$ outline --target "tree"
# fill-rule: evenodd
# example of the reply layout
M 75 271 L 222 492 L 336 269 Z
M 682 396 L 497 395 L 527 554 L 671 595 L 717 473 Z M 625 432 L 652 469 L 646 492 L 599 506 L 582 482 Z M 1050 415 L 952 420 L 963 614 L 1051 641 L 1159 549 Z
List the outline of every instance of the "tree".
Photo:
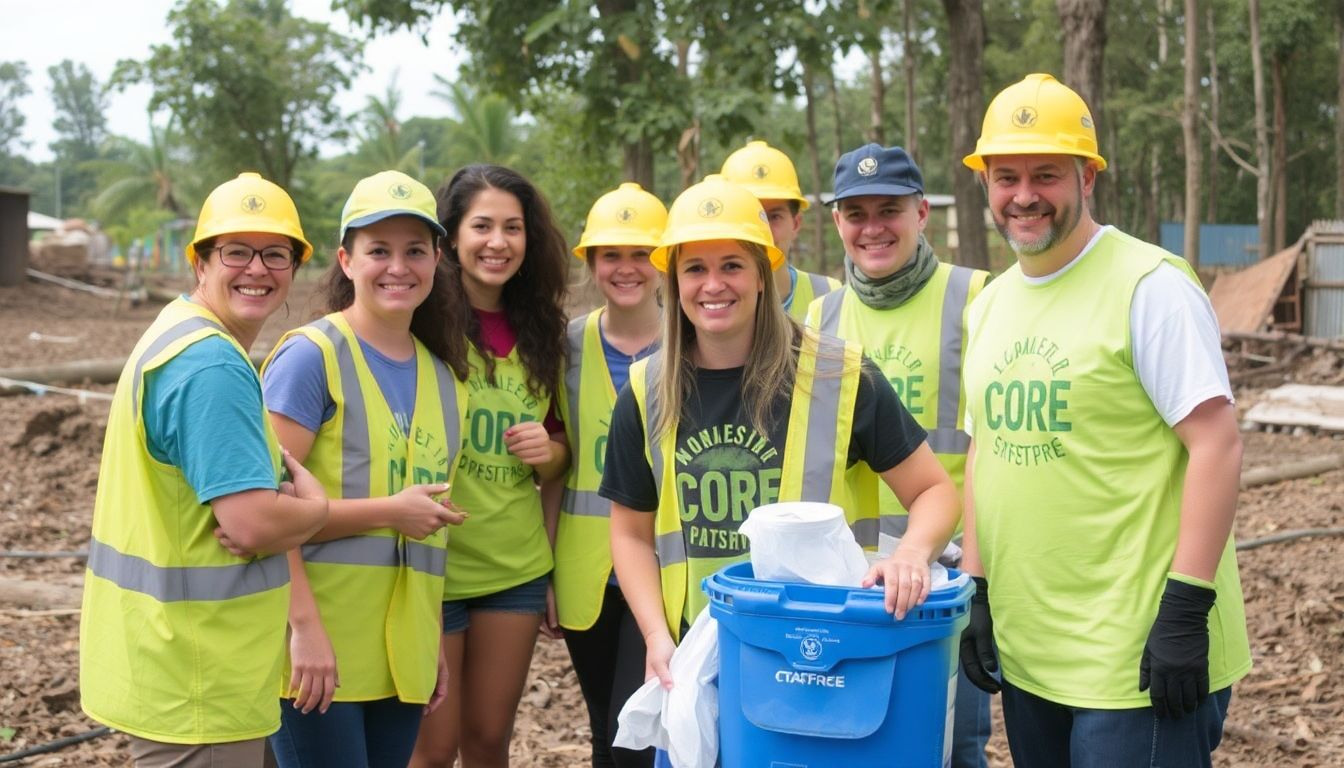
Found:
M 1199 235 L 1200 219 L 1198 214 L 1201 192 L 1201 146 L 1199 140 L 1199 81 L 1200 75 L 1198 41 L 1199 16 L 1197 0 L 1185 0 L 1184 5 L 1184 100 L 1181 119 L 1183 131 L 1185 156 L 1185 192 L 1184 253 L 1188 262 L 1195 268 L 1199 265 Z
M 985 103 L 982 93 L 983 71 L 983 53 L 985 41 L 983 0 L 942 0 L 951 39 L 948 79 L 948 112 L 951 124 L 950 158 L 952 183 L 956 202 L 958 246 L 956 263 L 980 269 L 989 269 L 987 234 L 983 224 L 984 211 L 983 194 L 973 172 L 962 165 L 961 158 L 973 152 L 983 119 Z
M 455 116 L 452 132 L 456 147 L 463 155 L 462 162 L 472 161 L 509 165 L 515 163 L 521 137 L 514 121 L 514 109 L 507 100 L 496 94 L 474 92 L 460 80 L 453 81 L 436 74 L 434 78 L 437 87 L 430 94 L 451 105 Z
M 57 113 L 52 125 L 59 137 L 49 148 L 62 160 L 79 161 L 91 159 L 97 156 L 99 147 L 107 135 L 105 114 L 108 108 L 108 97 L 86 65 L 66 59 L 48 68 L 48 74 L 51 80 L 50 94 Z
M 335 104 L 336 94 L 348 87 L 359 62 L 359 46 L 320 23 L 292 16 L 283 0 L 228 0 L 221 5 L 215 0 L 181 0 L 167 16 L 174 44 L 154 46 L 147 61 L 119 61 L 114 83 L 147 82 L 153 89 L 151 109 L 166 108 L 176 119 L 186 140 L 214 176 L 228 176 L 251 167 L 283 187 L 289 187 L 300 163 L 314 158 L 321 142 L 346 138 L 345 122 Z
M 1336 6 L 1335 30 L 1337 39 L 1336 70 L 1337 74 L 1336 79 L 1337 95 L 1336 93 L 1337 116 L 1344 116 L 1344 0 L 1337 0 Z M 1334 213 L 1336 218 L 1344 219 L 1344 119 L 1335 119 L 1335 149 L 1336 157 L 1335 200 Z
M 1104 116 L 1104 90 L 1103 63 L 1106 44 L 1106 0 L 1055 0 L 1063 30 L 1064 48 L 1063 82 L 1078 92 L 1089 107 L 1097 136 L 1101 137 L 1108 126 Z M 1107 183 L 1098 175 L 1091 212 L 1099 221 L 1106 221 L 1108 204 Z
M 9 155 L 24 144 L 20 138 L 25 119 L 23 112 L 18 108 L 18 101 L 31 92 L 26 81 L 29 70 L 24 62 L 0 62 L 0 155 Z
M 151 119 L 149 126 L 149 144 L 144 144 L 119 136 L 111 136 L 105 145 L 105 157 L 90 164 L 98 175 L 101 190 L 92 201 L 93 211 L 106 223 L 115 224 L 130 217 L 135 210 L 156 209 L 168 212 L 177 218 L 187 218 L 194 210 L 194 202 L 199 199 L 199 184 L 190 175 L 188 169 L 192 165 L 182 145 L 181 135 L 171 118 L 164 126 L 156 126 Z

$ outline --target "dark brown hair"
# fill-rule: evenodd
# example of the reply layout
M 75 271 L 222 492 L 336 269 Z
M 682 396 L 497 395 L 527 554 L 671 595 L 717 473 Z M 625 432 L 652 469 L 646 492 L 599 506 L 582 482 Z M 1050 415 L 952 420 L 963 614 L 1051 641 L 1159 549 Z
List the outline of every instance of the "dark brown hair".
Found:
M 424 301 L 413 311 L 410 331 L 429 351 L 448 365 L 459 380 L 465 381 L 469 372 L 465 339 L 460 326 L 455 323 L 456 315 L 449 311 L 459 279 L 458 265 L 445 258 L 439 258 L 430 292 Z M 324 275 L 321 294 L 326 304 L 326 312 L 338 312 L 347 308 L 353 303 L 355 295 L 354 283 L 346 276 L 337 259 Z M 342 244 L 347 253 L 351 253 L 356 229 L 346 231 Z M 431 231 L 429 236 L 434 247 L 438 247 L 442 239 Z
M 460 259 L 453 241 L 468 208 L 482 190 L 492 188 L 509 193 L 519 201 L 523 214 L 526 244 L 522 266 L 503 286 L 501 300 L 507 322 L 517 335 L 517 350 L 528 375 L 527 386 L 535 396 L 554 394 L 565 358 L 564 336 L 566 325 L 564 309 L 569 254 L 563 236 L 555 223 L 546 200 L 530 181 L 511 169 L 495 165 L 478 164 L 464 167 L 436 191 L 438 218 L 447 231 L 450 245 L 444 249 L 446 263 L 450 264 L 458 277 L 451 285 L 454 294 L 444 320 L 448 326 L 465 335 L 486 362 L 486 377 L 494 381 L 494 358 L 483 342 L 479 320 L 470 305 L 460 275 Z

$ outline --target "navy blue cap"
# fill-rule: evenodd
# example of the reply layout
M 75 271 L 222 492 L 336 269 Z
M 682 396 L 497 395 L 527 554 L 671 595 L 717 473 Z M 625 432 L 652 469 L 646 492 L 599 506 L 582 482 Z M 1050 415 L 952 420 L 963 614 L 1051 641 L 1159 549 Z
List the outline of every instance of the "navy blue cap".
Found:
M 901 196 L 924 192 L 924 184 L 920 170 L 904 149 L 898 146 L 884 147 L 876 143 L 870 143 L 862 147 L 848 152 L 841 156 L 835 167 L 833 183 L 835 201 L 857 196 L 874 195 Z

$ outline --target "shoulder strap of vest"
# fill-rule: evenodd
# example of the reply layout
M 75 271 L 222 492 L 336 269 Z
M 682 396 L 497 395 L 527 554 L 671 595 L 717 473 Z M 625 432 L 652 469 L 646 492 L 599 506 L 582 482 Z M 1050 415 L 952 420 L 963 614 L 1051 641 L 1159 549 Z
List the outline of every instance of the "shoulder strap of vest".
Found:
M 851 423 L 854 398 L 861 361 L 860 346 L 805 328 L 791 401 L 789 421 L 786 435 L 784 469 L 780 492 L 780 499 L 825 502 L 830 501 L 837 483 L 842 481 L 850 434 L 848 429 L 841 435 L 841 425 Z M 846 401 L 849 413 L 841 415 Z M 838 448 L 843 437 L 844 449 Z
M 165 307 L 165 316 L 160 320 L 168 326 L 145 347 L 136 360 L 131 382 L 131 405 L 136 420 L 140 418 L 142 381 L 146 370 L 156 368 L 191 344 L 213 335 L 220 335 L 227 339 L 246 357 L 245 353 L 223 326 L 212 314 L 188 301 L 179 298 Z
M 957 427 L 961 401 L 964 322 L 972 280 L 978 271 L 953 264 L 946 283 L 942 302 L 940 326 L 939 380 L 936 425 L 929 433 L 928 442 L 934 453 L 953 454 L 965 454 L 969 447 L 969 436 Z
M 834 336 L 839 336 L 839 328 L 841 311 L 846 295 L 850 292 L 844 289 L 838 289 L 825 294 L 821 299 L 821 303 L 818 328 L 824 333 Z

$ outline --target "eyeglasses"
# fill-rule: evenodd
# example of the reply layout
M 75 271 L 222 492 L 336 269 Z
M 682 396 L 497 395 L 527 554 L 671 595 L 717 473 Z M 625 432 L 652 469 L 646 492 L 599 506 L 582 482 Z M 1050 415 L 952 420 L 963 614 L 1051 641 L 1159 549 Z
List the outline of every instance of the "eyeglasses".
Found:
M 278 271 L 292 268 L 295 257 L 295 250 L 282 246 L 271 246 L 261 249 L 256 249 L 241 243 L 227 243 L 214 248 L 219 251 L 221 264 L 228 267 L 243 268 L 249 266 L 255 257 L 260 256 L 263 266 L 272 271 Z

